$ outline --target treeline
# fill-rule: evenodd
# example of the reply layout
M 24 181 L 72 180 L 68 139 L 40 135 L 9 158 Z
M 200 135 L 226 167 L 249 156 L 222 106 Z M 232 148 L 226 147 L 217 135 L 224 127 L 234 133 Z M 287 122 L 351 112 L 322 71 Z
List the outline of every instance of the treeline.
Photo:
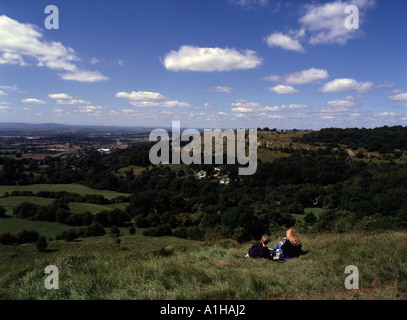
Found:
M 5 192 L 2 198 L 24 196 L 39 197 L 44 198 L 57 199 L 61 200 L 65 202 L 86 203 L 98 204 L 103 205 L 121 203 L 129 201 L 129 197 L 125 196 L 121 196 L 111 199 L 107 199 L 102 195 L 90 194 L 82 195 L 75 193 L 63 191 L 56 191 L 58 192 L 50 191 L 40 191 L 36 192 L 30 191 L 14 191 L 10 192 Z
M 17 217 L 17 218 L 41 221 L 56 222 L 73 226 L 88 226 L 94 223 L 98 223 L 105 227 L 110 227 L 115 226 L 119 227 L 124 226 L 131 220 L 130 216 L 125 212 L 119 209 L 109 210 L 104 210 L 94 214 L 87 211 L 83 213 L 71 213 L 67 202 L 57 198 L 52 204 L 46 206 L 33 204 L 28 202 L 24 202 L 17 206 L 13 210 L 13 215 Z
M 391 153 L 395 152 L 396 150 L 407 151 L 407 127 L 399 126 L 388 127 L 388 126 L 372 129 L 360 128 L 350 128 L 346 129 L 334 128 L 327 128 L 305 134 L 301 137 L 295 138 L 292 141 L 315 145 L 321 143 L 326 144 L 332 147 L 337 147 L 340 145 L 345 145 L 353 149 L 363 148 L 370 152 L 378 152 L 382 154 Z

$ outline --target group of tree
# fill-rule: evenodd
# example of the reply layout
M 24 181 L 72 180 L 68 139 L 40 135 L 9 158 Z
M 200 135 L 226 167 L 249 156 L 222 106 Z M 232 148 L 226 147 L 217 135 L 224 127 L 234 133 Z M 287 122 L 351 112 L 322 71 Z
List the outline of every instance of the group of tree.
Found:
M 15 234 L 8 232 L 0 233 L 0 244 L 5 245 L 18 245 L 22 244 L 35 243 L 37 250 L 41 252 L 45 252 L 48 245 L 46 238 L 43 236 L 39 235 L 37 231 L 33 230 L 23 230 Z
M 345 129 L 337 128 L 327 128 L 305 134 L 301 137 L 293 139 L 294 141 L 311 144 L 326 144 L 335 147 L 342 145 L 345 145 L 352 149 L 356 150 L 360 148 L 365 148 L 368 152 L 391 153 L 396 150 L 407 151 L 407 127 L 399 126 L 388 127 L 388 126 L 381 127 L 372 129 L 360 128 L 349 128 Z
M 69 207 L 67 202 L 60 199 L 55 199 L 51 205 L 39 205 L 28 202 L 24 202 L 17 206 L 13 210 L 13 215 L 18 218 L 42 221 L 56 222 L 73 226 L 88 226 L 94 223 L 98 223 L 105 227 L 110 227 L 114 225 L 119 226 L 124 226 L 132 218 L 125 212 L 117 208 L 112 210 L 103 210 L 95 214 L 93 214 L 88 211 L 81 213 L 73 213 L 69 211 Z

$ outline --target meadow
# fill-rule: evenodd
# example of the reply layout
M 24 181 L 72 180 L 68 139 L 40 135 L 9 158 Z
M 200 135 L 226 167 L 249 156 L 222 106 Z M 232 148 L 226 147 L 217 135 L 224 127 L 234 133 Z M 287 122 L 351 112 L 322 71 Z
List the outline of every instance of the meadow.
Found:
M 191 241 L 172 237 L 146 237 L 142 235 L 142 229 L 138 229 L 136 235 L 130 235 L 125 227 L 121 232 L 121 244 L 117 245 L 108 234 L 102 237 L 81 239 L 75 242 L 50 241 L 48 251 L 41 253 L 31 244 L 24 246 L 0 246 L 0 299 L 25 299 L 92 300 L 101 299 L 114 300 L 118 299 L 133 300 L 287 300 L 391 300 L 407 298 L 407 232 L 385 231 L 338 234 L 303 234 L 304 254 L 298 258 L 279 263 L 263 259 L 243 258 L 252 242 L 240 244 L 232 240 Z M 59 290 L 47 290 L 44 286 L 46 275 L 43 271 L 47 265 L 56 265 L 59 270 Z M 344 269 L 349 265 L 357 266 L 359 273 L 359 289 L 347 290 L 344 285 L 347 276 Z M 270 246 L 281 239 L 281 235 L 273 235 Z

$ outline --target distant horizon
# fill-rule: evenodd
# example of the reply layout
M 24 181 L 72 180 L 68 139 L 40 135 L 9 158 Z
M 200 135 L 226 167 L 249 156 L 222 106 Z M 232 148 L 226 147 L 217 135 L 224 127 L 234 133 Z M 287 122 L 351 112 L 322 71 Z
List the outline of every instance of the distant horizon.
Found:
M 147 126 L 111 125 L 80 124 L 59 123 L 45 122 L 44 123 L 40 122 L 0 122 L 0 129 L 3 124 L 14 125 L 34 125 L 38 126 L 45 125 L 51 125 L 71 127 L 76 127 L 83 128 L 87 127 L 102 128 L 119 128 L 138 129 L 155 129 L 160 128 L 167 129 L 171 129 L 172 125 L 156 127 L 152 126 Z M 193 129 L 201 130 L 210 129 L 214 130 L 219 129 L 223 130 L 230 129 L 263 129 L 267 128 L 271 130 L 284 131 L 292 131 L 296 130 L 301 131 L 319 131 L 325 129 L 363 129 L 373 129 L 387 127 L 395 127 L 399 126 L 403 127 L 407 127 L 402 125 L 392 125 L 390 126 L 386 125 L 381 126 L 369 127 L 325 127 L 318 129 L 307 129 L 293 128 L 289 129 L 285 128 L 277 128 L 265 126 L 263 127 L 235 127 L 237 128 L 225 127 L 200 128 L 198 127 Z M 181 126 L 181 130 L 184 130 L 192 127 L 185 126 Z

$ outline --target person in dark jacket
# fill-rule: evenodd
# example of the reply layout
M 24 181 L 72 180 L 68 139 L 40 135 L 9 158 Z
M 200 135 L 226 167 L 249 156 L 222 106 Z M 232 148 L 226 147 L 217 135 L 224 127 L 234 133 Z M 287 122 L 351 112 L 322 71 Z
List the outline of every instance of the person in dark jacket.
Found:
M 286 235 L 286 239 L 283 241 L 279 242 L 273 247 L 273 251 L 275 251 L 279 248 L 281 250 L 283 255 L 282 258 L 287 259 L 297 257 L 301 254 L 302 246 L 302 240 L 300 236 L 296 230 L 293 228 L 291 228 L 287 230 Z
M 270 258 L 270 251 L 267 245 L 270 241 L 268 235 L 263 235 L 260 242 L 255 242 L 249 250 L 245 257 L 258 258 Z

